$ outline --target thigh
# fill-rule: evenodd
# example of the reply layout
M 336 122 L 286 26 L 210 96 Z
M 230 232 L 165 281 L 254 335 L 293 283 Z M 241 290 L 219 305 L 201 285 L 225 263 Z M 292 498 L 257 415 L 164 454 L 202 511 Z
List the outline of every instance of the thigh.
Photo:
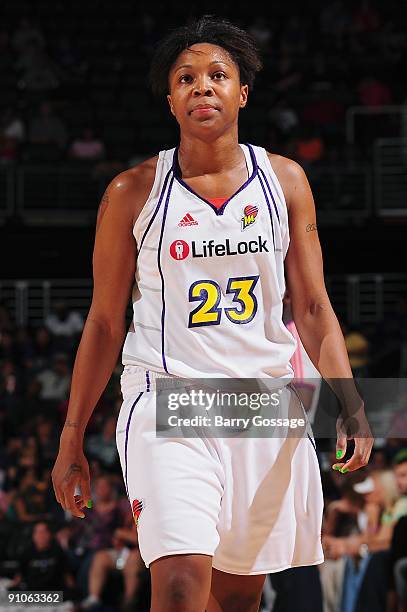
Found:
M 196 438 L 158 437 L 155 430 L 155 393 L 145 393 L 137 402 L 138 396 L 123 406 L 118 420 L 117 433 L 118 446 L 127 490 L 137 528 L 140 553 L 147 568 L 154 561 L 166 556 L 180 554 L 200 554 L 213 555 L 219 541 L 217 527 L 223 491 L 223 478 L 222 467 L 210 441 Z
M 250 575 L 240 575 L 228 573 L 212 568 L 212 576 L 211 589 L 206 612 L 257 612 L 259 607 L 266 574 Z

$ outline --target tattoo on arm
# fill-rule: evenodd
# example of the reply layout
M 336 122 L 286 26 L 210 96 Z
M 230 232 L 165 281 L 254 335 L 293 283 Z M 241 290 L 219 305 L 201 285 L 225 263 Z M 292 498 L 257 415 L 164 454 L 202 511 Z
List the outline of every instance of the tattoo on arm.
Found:
M 316 223 L 311 223 L 306 226 L 306 232 L 317 231 L 317 227 Z
M 76 428 L 78 427 L 78 422 L 74 422 L 74 421 L 67 420 L 65 423 L 66 428 L 67 427 L 71 427 Z
M 63 480 L 65 481 L 69 481 L 72 475 L 76 472 L 77 472 L 81 473 L 82 469 L 80 465 L 74 463 L 70 465 L 66 474 L 65 475 Z

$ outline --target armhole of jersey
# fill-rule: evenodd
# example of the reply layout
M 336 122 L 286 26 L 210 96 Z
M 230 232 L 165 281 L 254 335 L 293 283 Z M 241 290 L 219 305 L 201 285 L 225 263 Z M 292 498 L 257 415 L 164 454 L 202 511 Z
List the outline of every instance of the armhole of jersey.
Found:
M 133 227 L 133 235 L 136 240 L 137 244 L 138 244 L 137 236 L 140 234 L 139 230 L 142 223 L 147 212 L 148 217 L 148 210 L 150 202 L 152 201 L 155 194 L 160 183 L 162 174 L 162 168 L 164 159 L 164 155 L 165 151 L 160 151 L 158 155 L 154 179 L 151 189 L 145 203 L 141 209 Z
M 271 162 L 265 149 L 263 149 L 263 153 L 265 160 L 267 169 L 268 169 L 273 185 L 277 191 L 279 199 L 283 206 L 285 211 L 285 215 L 287 216 L 288 208 L 287 210 L 287 205 L 283 189 L 279 180 L 276 173 L 273 168 Z
M 287 204 L 282 186 L 272 165 L 267 153 L 266 149 L 262 148 L 265 165 L 273 186 L 277 193 L 280 206 L 280 210 L 282 221 L 282 241 L 284 249 L 283 254 L 285 259 L 288 248 L 290 237 L 289 233 L 288 212 Z

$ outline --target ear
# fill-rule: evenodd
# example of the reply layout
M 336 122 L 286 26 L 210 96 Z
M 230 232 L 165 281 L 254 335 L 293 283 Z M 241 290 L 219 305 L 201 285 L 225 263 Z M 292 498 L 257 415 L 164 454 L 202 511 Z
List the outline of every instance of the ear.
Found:
M 173 106 L 171 96 L 169 93 L 167 96 L 167 100 L 169 104 L 171 113 L 175 116 L 175 112 Z
M 244 108 L 246 106 L 248 97 L 248 86 L 247 84 L 241 86 L 240 97 L 240 105 L 239 103 L 240 108 Z

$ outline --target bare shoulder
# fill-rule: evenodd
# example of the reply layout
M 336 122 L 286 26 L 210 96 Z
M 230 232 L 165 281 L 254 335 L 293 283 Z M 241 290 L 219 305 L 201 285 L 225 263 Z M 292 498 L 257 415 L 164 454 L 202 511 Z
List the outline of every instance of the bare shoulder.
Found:
M 289 208 L 293 195 L 298 188 L 308 186 L 308 180 L 304 170 L 300 164 L 289 158 L 277 154 L 271 153 L 267 151 L 267 155 L 272 166 L 282 187 L 287 204 L 288 209 Z
M 105 191 L 100 204 L 98 214 L 98 222 L 99 222 L 108 206 L 115 206 L 119 207 L 123 214 L 127 214 L 133 225 L 145 203 L 151 191 L 153 185 L 158 158 L 158 155 L 143 161 L 143 162 L 120 173 L 112 179 Z

